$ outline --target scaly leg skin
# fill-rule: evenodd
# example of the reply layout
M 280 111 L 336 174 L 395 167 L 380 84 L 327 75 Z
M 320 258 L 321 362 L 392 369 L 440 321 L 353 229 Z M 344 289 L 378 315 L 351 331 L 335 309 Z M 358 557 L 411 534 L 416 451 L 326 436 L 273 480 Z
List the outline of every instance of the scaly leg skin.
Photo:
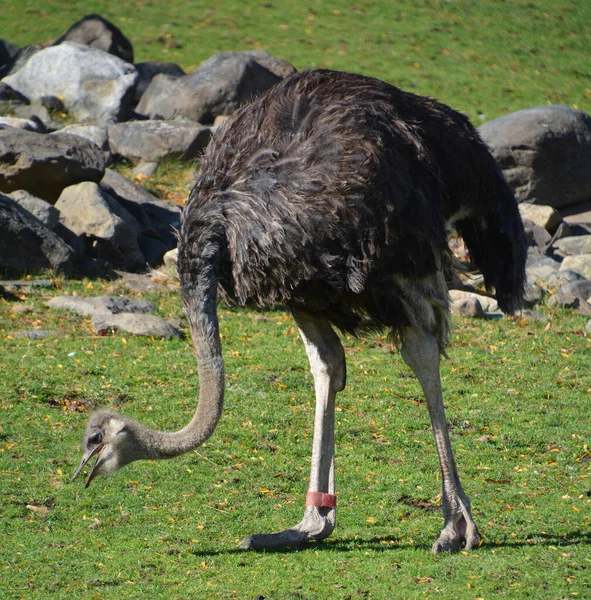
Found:
M 436 554 L 442 551 L 457 551 L 464 547 L 469 550 L 479 546 L 481 538 L 471 514 L 471 504 L 461 485 L 454 459 L 445 416 L 441 386 L 439 366 L 440 356 L 437 339 L 434 335 L 412 328 L 405 330 L 404 342 L 401 351 L 402 356 L 407 365 L 413 370 L 423 389 L 430 415 L 442 474 L 442 508 L 444 519 L 444 525 L 438 539 L 432 546 L 432 551 Z
M 298 309 L 291 309 L 304 342 L 315 384 L 316 406 L 312 459 L 308 498 L 319 492 L 334 500 L 335 487 L 334 476 L 334 410 L 336 393 L 344 388 L 346 376 L 344 351 L 338 337 L 327 321 L 314 317 Z M 262 550 L 301 546 L 307 542 L 323 540 L 333 532 L 336 521 L 336 508 L 332 506 L 314 506 L 308 501 L 302 521 L 295 526 L 280 532 L 265 534 L 254 534 L 242 541 L 239 546 L 244 549 Z
M 321 541 L 330 535 L 334 529 L 336 518 L 336 509 L 319 508 L 307 506 L 302 521 L 297 525 L 280 532 L 267 534 L 253 534 L 239 543 L 239 547 L 243 549 L 260 550 L 286 548 L 298 548 L 310 541 Z

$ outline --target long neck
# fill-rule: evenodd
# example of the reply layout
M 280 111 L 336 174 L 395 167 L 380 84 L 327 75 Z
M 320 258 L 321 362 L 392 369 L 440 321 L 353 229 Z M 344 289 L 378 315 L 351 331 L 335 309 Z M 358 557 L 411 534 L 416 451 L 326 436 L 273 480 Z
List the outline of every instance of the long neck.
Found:
M 192 339 L 198 364 L 199 384 L 199 402 L 195 413 L 189 424 L 177 432 L 164 432 L 143 428 L 141 437 L 143 441 L 142 458 L 155 459 L 171 458 L 190 451 L 204 443 L 214 432 L 222 412 L 224 396 L 224 369 L 216 308 L 217 292 L 217 280 L 208 273 L 209 276 L 199 277 L 195 284 L 183 287 L 183 299 L 192 335 Z

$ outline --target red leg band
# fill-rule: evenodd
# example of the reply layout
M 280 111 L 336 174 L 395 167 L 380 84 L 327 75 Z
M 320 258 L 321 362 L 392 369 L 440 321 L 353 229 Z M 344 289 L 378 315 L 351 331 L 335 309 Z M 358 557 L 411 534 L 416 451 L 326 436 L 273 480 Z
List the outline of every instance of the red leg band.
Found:
M 316 491 L 308 491 L 306 498 L 306 506 L 314 506 L 320 508 L 327 508 L 336 509 L 336 495 L 324 493 Z

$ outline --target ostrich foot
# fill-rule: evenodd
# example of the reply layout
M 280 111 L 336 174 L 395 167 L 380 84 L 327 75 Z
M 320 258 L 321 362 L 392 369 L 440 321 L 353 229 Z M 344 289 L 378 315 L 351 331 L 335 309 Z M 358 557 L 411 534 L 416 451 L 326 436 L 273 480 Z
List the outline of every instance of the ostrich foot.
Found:
M 451 515 L 445 518 L 444 526 L 437 540 L 432 547 L 432 551 L 435 555 L 442 551 L 458 551 L 465 547 L 466 550 L 470 550 L 479 546 L 481 542 L 481 538 L 476 525 L 471 516 L 469 511 Z
M 332 508 L 320 508 L 312 506 L 308 506 L 301 522 L 295 526 L 279 532 L 267 534 L 253 534 L 239 543 L 239 547 L 243 549 L 257 550 L 276 549 L 291 547 L 299 547 L 310 541 L 319 541 L 328 537 L 335 528 L 336 510 Z

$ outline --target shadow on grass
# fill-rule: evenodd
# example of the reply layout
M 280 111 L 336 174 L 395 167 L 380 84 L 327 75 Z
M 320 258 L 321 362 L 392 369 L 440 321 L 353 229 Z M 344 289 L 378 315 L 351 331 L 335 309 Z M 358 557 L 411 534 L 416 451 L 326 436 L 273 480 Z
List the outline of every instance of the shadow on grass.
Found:
M 408 540 L 388 536 L 383 537 L 363 538 L 337 538 L 323 542 L 308 543 L 298 547 L 270 549 L 262 551 L 254 551 L 235 548 L 220 550 L 204 550 L 191 552 L 197 557 L 206 557 L 226 555 L 238 555 L 250 552 L 260 552 L 276 554 L 287 554 L 302 551 L 315 551 L 320 550 L 346 552 L 370 551 L 377 552 L 385 552 L 404 548 L 425 552 L 430 552 L 432 544 L 420 543 L 409 544 Z M 507 548 L 533 548 L 541 546 L 546 547 L 552 546 L 563 547 L 574 545 L 591 545 L 591 532 L 576 530 L 563 535 L 540 533 L 530 534 L 523 540 L 518 540 L 513 538 L 499 539 L 492 541 L 484 540 L 480 550 Z

